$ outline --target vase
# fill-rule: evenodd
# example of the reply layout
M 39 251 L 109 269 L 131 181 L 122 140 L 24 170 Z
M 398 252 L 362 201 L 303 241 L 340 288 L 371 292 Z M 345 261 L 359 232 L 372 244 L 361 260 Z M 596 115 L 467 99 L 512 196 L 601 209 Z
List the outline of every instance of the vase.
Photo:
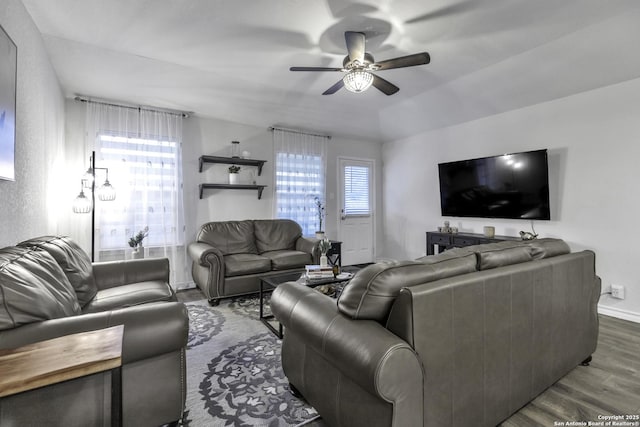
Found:
M 327 256 L 323 254 L 323 255 L 320 256 L 320 266 L 323 267 L 327 267 L 328 265 L 328 260 Z
M 132 258 L 135 259 L 144 259 L 144 247 L 140 244 L 135 247 L 132 252 Z
M 238 184 L 239 179 L 238 181 L 239 174 L 237 173 L 229 173 L 229 184 L 233 184 L 232 185 Z

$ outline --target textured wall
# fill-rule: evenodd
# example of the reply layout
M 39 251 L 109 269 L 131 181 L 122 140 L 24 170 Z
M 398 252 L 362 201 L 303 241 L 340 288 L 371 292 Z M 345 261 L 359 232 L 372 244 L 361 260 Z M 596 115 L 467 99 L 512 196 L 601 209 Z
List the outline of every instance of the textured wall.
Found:
M 640 266 L 638 262 L 635 224 L 640 216 L 640 200 L 637 186 L 640 181 L 640 170 L 637 165 L 640 152 L 638 118 L 640 114 L 640 78 L 630 81 L 459 125 L 436 130 L 384 145 L 384 223 L 386 256 L 409 260 L 425 253 L 425 231 L 434 230 L 447 219 L 462 231 L 480 233 L 484 225 L 496 226 L 496 234 L 516 236 L 519 230 L 531 231 L 530 221 L 468 218 L 445 218 L 440 214 L 438 163 L 520 151 L 547 148 L 549 153 L 551 221 L 535 221 L 535 230 L 543 237 L 560 237 L 567 241 L 573 250 L 590 249 L 596 251 L 596 272 L 602 279 L 603 293 L 613 284 L 626 285 L 626 300 L 616 300 L 604 295 L 600 301 L 600 310 L 607 309 L 609 314 L 640 322 Z
M 57 77 L 46 53 L 41 35 L 20 0 L 1 0 L 0 5 L 0 24 L 13 40 L 18 49 L 16 132 L 16 182 L 0 181 L 0 247 L 14 244 L 18 241 L 37 235 L 57 233 L 62 204 L 58 192 L 62 175 L 64 156 L 64 100 Z

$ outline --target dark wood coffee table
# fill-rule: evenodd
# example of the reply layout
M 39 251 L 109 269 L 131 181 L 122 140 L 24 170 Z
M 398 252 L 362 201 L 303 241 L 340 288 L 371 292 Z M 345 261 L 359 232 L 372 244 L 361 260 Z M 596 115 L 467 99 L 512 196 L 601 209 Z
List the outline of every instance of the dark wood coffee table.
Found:
M 261 322 L 275 335 L 282 340 L 283 334 L 283 327 L 281 323 L 276 320 L 272 314 L 265 314 L 266 295 L 272 293 L 276 287 L 283 283 L 290 282 L 295 282 L 300 284 L 301 286 L 316 287 L 323 285 L 334 285 L 338 286 L 347 283 L 351 278 L 359 269 L 358 267 L 345 267 L 342 272 L 351 274 L 350 277 L 334 278 L 307 280 L 304 271 L 289 272 L 261 277 L 259 291 L 259 317 Z M 276 322 L 278 326 L 274 327 L 271 322 Z

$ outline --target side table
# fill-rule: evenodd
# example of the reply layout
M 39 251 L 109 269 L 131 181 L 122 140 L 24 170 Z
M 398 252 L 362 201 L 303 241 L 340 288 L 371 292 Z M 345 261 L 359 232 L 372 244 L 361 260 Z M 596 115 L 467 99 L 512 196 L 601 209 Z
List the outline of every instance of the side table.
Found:
M 121 376 L 122 354 L 122 344 L 124 325 L 119 325 L 110 328 L 68 335 L 19 347 L 14 349 L 0 350 L 0 398 L 73 379 L 105 371 L 111 370 L 111 426 L 122 426 L 122 380 Z

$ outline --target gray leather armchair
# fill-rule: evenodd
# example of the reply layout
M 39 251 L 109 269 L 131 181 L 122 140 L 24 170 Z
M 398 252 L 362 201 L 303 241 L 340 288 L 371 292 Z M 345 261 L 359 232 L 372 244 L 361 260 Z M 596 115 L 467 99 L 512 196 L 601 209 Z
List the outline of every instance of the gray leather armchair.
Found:
M 184 304 L 177 302 L 175 294 L 169 284 L 169 262 L 165 259 L 152 259 L 92 264 L 86 254 L 72 241 L 66 237 L 46 236 L 21 243 L 17 246 L 0 249 L 0 349 L 7 349 L 61 336 L 124 324 L 122 361 L 123 415 L 125 426 L 155 426 L 178 421 L 184 410 L 186 383 L 185 349 L 188 337 L 188 314 Z M 101 373 L 0 399 L 0 425 L 34 425 L 101 426 L 110 424 L 110 373 Z

